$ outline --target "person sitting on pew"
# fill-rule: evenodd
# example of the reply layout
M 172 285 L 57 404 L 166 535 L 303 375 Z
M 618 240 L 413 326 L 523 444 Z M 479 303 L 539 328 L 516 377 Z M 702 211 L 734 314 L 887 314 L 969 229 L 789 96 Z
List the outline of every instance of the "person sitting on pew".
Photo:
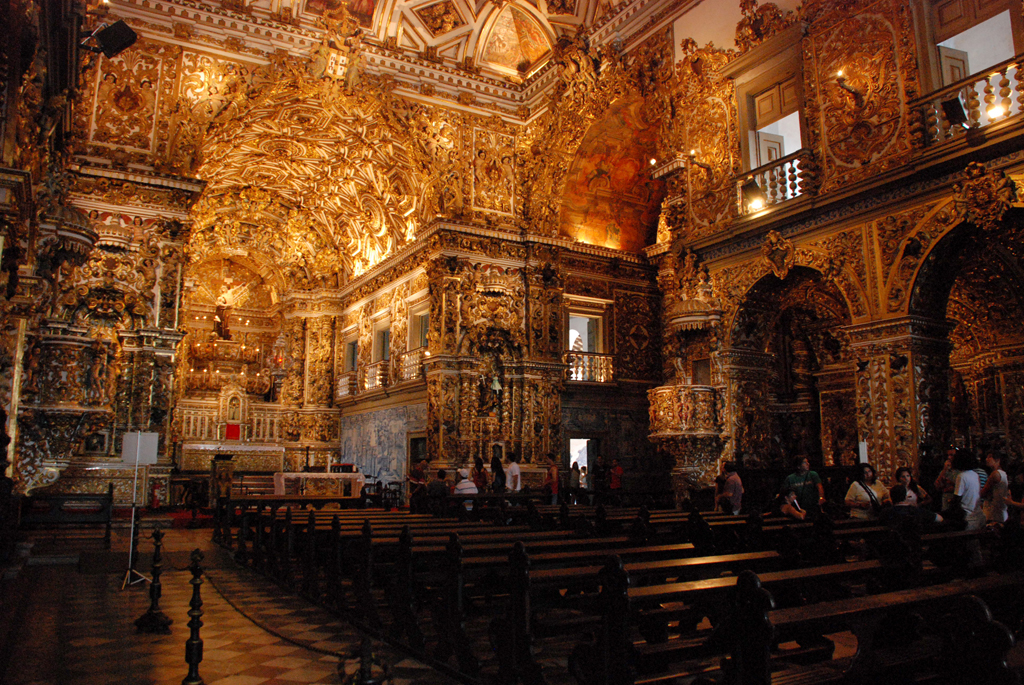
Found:
M 436 516 L 444 514 L 445 506 L 449 491 L 449 487 L 447 481 L 447 473 L 444 469 L 440 469 L 437 473 L 437 477 L 427 485 L 427 495 L 430 512 Z
M 897 469 L 895 475 L 897 483 L 905 486 L 906 490 L 906 501 L 910 506 L 927 507 L 932 501 L 930 496 L 925 490 L 921 489 L 913 478 L 912 472 L 910 468 L 905 466 Z
M 884 504 L 889 498 L 889 493 L 883 485 L 877 481 L 876 471 L 871 464 L 865 463 L 860 465 L 860 478 L 852 483 L 845 496 L 845 504 L 850 510 L 850 517 L 856 519 L 869 520 L 877 518 Z
M 813 517 L 819 513 L 821 504 L 825 502 L 825 494 L 822 482 L 818 474 L 810 469 L 809 459 L 805 456 L 797 456 L 794 461 L 794 472 L 785 478 L 782 486 L 783 490 L 792 489 L 796 494 L 802 511 L 809 514 Z
M 785 488 L 780 495 L 781 502 L 779 508 L 779 513 L 786 517 L 798 520 L 803 520 L 807 517 L 807 512 L 801 508 L 795 491 L 791 488 Z
M 471 478 L 470 473 L 468 469 L 461 469 L 457 471 L 455 486 L 453 490 L 453 495 L 463 495 L 478 494 L 479 490 Z M 473 505 L 472 500 L 468 500 L 464 502 L 465 511 L 472 511 Z
M 889 496 L 892 506 L 884 507 L 879 517 L 880 522 L 893 528 L 900 528 L 909 527 L 916 530 L 925 525 L 942 523 L 942 517 L 928 509 L 915 505 L 908 497 L 909 488 L 904 483 L 898 483 L 889 492 Z
M 723 466 L 722 481 L 717 485 L 716 504 L 721 507 L 724 512 L 737 516 L 740 512 L 742 504 L 743 486 L 737 470 L 737 464 L 733 461 L 726 461 Z

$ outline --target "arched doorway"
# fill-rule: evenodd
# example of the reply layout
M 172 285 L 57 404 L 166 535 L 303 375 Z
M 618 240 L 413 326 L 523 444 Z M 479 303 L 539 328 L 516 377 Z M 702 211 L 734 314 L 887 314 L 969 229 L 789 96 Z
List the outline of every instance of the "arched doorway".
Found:
M 954 226 L 928 253 L 919 271 L 909 303 L 910 314 L 948 321 L 949 366 L 935 370 L 943 376 L 930 379 L 920 386 L 938 388 L 943 401 L 932 414 L 932 460 L 922 459 L 921 470 L 933 469 L 941 455 L 944 444 L 983 449 L 998 449 L 1018 458 L 1024 457 L 1024 319 L 1021 315 L 1024 306 L 1024 222 L 1019 212 L 1008 212 L 1003 220 L 985 230 L 967 222 Z M 920 396 L 918 402 L 928 401 L 928 396 Z
M 852 461 L 858 435 L 854 413 L 854 386 L 853 369 L 842 328 L 850 323 L 850 311 L 840 291 L 817 270 L 796 266 L 782 280 L 771 274 L 760 279 L 749 290 L 728 331 L 727 347 L 718 355 L 726 385 L 729 420 L 727 427 L 733 452 L 741 454 L 746 462 L 785 467 L 793 456 L 805 455 L 816 465 L 828 465 Z

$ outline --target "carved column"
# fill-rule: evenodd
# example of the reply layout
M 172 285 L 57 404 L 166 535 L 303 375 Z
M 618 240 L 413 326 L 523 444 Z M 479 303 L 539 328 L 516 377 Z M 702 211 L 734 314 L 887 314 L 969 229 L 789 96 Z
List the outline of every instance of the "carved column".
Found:
M 880 477 L 887 478 L 900 466 L 917 467 L 922 443 L 936 450 L 949 441 L 949 427 L 946 412 L 948 390 L 949 324 L 912 316 L 892 320 L 847 327 L 851 340 L 851 349 L 856 362 L 856 399 L 859 440 L 867 443 L 868 459 L 876 466 Z
M 774 355 L 756 351 L 733 348 L 716 353 L 714 357 L 725 388 L 722 406 L 724 451 L 731 456 L 742 451 L 746 458 L 767 464 L 770 460 L 770 418 L 768 410 L 769 382 Z
M 284 326 L 287 340 L 287 349 L 286 374 L 282 384 L 282 405 L 298 406 L 302 404 L 304 399 L 306 350 L 306 320 L 301 317 L 295 317 L 286 321 Z
M 815 374 L 815 385 L 818 391 L 820 414 L 820 427 L 823 462 L 828 466 L 843 464 L 848 465 L 856 462 L 857 440 L 858 431 L 855 410 L 856 402 L 855 379 L 852 364 L 837 364 L 826 367 Z

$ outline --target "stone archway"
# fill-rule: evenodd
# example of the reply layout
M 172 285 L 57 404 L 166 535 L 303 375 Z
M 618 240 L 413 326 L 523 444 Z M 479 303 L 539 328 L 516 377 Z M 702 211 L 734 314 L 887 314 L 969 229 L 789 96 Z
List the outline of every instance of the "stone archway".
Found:
M 725 389 L 727 452 L 742 453 L 747 461 L 782 466 L 795 454 L 805 454 L 816 464 L 829 465 L 851 460 L 850 452 L 855 449 L 857 430 L 853 415 L 854 402 L 853 367 L 844 330 L 851 320 L 849 308 L 839 289 L 816 270 L 806 267 L 794 267 L 781 279 L 771 273 L 761 278 L 749 289 L 727 329 L 724 344 L 716 356 Z

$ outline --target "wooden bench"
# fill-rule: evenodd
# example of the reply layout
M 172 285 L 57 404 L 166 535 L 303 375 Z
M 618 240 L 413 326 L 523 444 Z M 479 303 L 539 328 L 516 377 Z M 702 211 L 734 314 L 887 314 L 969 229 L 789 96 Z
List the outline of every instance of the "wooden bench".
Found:
M 569 665 L 581 685 L 596 683 L 647 683 L 664 682 L 714 670 L 713 661 L 726 652 L 733 654 L 731 683 L 812 682 L 840 680 L 864 666 L 835 669 L 835 663 L 802 669 L 789 668 L 786 680 L 772 679 L 771 673 L 792 660 L 829 661 L 832 651 L 826 635 L 850 629 L 858 639 L 858 654 L 870 651 L 881 621 L 886 618 L 889 632 L 897 635 L 910 625 L 887 618 L 887 612 L 902 607 L 915 607 L 941 598 L 976 592 L 993 593 L 1022 585 L 1017 576 L 995 576 L 973 581 L 958 581 L 862 597 L 846 597 L 808 604 L 788 602 L 786 608 L 777 608 L 777 592 L 804 582 L 861 576 L 883 568 L 878 560 L 765 573 L 760 576 L 745 570 L 739 576 L 640 588 L 629 587 L 629 574 L 620 560 L 612 558 L 602 570 L 602 627 L 596 642 L 582 643 L 575 649 Z M 659 643 L 631 639 L 629 625 L 643 605 L 658 605 L 682 599 L 691 607 L 710 600 L 724 612 L 711 622 L 716 627 Z M 776 645 L 794 640 L 801 648 L 779 652 Z M 671 664 L 680 664 L 682 669 L 671 669 Z
M 103 544 L 106 549 L 110 549 L 112 526 L 114 485 L 110 482 L 106 494 L 36 494 L 22 500 L 20 514 L 20 524 L 23 529 L 50 529 L 73 528 L 88 526 L 101 526 L 103 531 Z

